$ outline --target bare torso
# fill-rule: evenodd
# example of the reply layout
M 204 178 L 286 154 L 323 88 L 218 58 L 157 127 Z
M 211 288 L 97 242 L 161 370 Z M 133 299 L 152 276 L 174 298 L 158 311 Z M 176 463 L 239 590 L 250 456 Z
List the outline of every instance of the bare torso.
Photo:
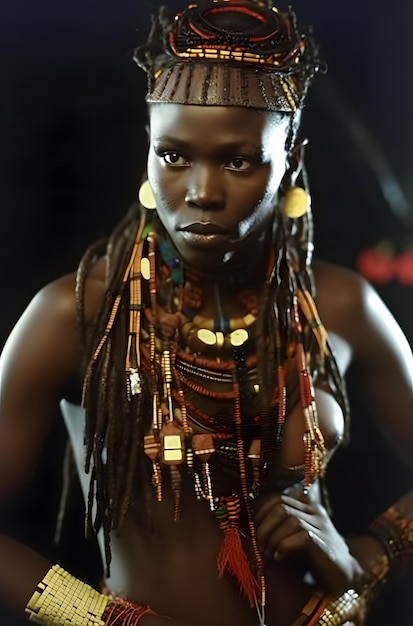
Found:
M 119 536 L 112 536 L 111 577 L 105 582 L 112 591 L 148 604 L 160 613 L 199 626 L 236 624 L 240 626 L 255 626 L 257 622 L 256 610 L 250 608 L 246 600 L 241 599 L 236 582 L 228 578 L 217 580 L 216 559 L 222 539 L 222 534 L 206 502 L 197 500 L 192 483 L 188 481 L 182 488 L 181 514 L 179 522 L 174 522 L 174 496 L 165 488 L 162 503 L 154 500 L 150 529 L 136 499 L 131 507 Z M 303 581 L 308 569 L 305 563 L 279 562 L 268 558 L 265 563 L 267 594 L 267 626 L 288 626 L 313 592 L 313 585 Z M 283 444 L 277 459 L 286 491 L 299 495 L 302 488 L 300 473 L 290 469 L 299 467 L 305 462 L 302 441 L 304 426 L 301 410 L 298 405 L 290 410 Z M 342 437 L 344 425 L 341 410 L 330 394 L 316 389 L 320 426 L 328 448 L 332 452 Z M 63 401 L 62 409 L 75 454 L 78 471 L 85 499 L 89 488 L 89 477 L 84 473 L 83 412 L 78 406 Z M 340 368 L 344 373 L 350 359 L 350 349 L 344 339 L 331 331 L 330 339 Z M 313 502 L 320 501 L 320 490 L 318 484 L 313 484 L 309 497 Z M 323 273 L 319 281 L 316 277 L 318 291 L 323 294 Z M 99 293 L 94 280 L 94 292 L 91 299 L 94 303 Z M 226 476 L 226 489 L 232 478 Z M 103 542 L 100 536 L 100 543 L 104 560 Z M 333 327 L 340 325 L 332 318 Z M 200 427 L 192 424 L 195 429 Z
M 172 494 L 166 490 L 161 503 L 154 501 L 151 529 L 146 524 L 145 517 L 137 504 L 133 504 L 126 519 L 120 536 L 112 535 L 112 552 L 111 577 L 105 582 L 112 591 L 148 604 L 161 613 L 189 623 L 208 626 L 212 623 L 223 626 L 233 622 L 242 626 L 255 626 L 257 622 L 256 611 L 251 609 L 246 601 L 241 599 L 236 583 L 229 579 L 218 580 L 216 560 L 222 540 L 222 534 L 206 503 L 197 501 L 192 485 L 188 483 L 182 490 L 181 515 L 179 522 L 174 522 L 174 500 Z M 267 592 L 267 625 L 289 625 L 312 592 L 312 588 L 303 582 L 305 567 L 297 567 L 290 563 L 279 564 L 271 560 L 266 563 Z M 77 465 L 85 498 L 87 497 L 89 478 L 84 472 L 83 421 L 83 412 L 79 407 L 63 402 L 62 409 L 75 450 Z M 311 497 L 319 500 L 318 486 L 314 485 L 311 490 Z M 100 543 L 104 560 L 103 539 L 100 535 Z M 291 490 L 301 490 L 299 485 L 291 485 Z M 198 607 L 206 607 L 202 612 Z

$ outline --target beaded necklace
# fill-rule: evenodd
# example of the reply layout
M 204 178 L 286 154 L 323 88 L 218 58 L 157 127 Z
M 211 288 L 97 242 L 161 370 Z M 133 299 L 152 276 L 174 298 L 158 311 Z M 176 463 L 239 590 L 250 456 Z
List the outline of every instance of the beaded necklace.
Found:
M 252 397 L 261 393 L 254 381 L 257 358 L 251 337 L 258 312 L 258 298 L 250 291 L 241 292 L 239 300 L 245 304 L 246 314 L 228 320 L 218 306 L 218 319 L 208 319 L 197 314 L 202 302 L 202 291 L 196 273 L 186 270 L 172 252 L 170 246 L 142 221 L 123 280 L 124 287 L 129 286 L 129 324 L 125 368 L 127 393 L 130 400 L 143 393 L 142 375 L 148 379 L 152 405 L 152 424 L 143 441 L 143 448 L 152 465 L 151 481 L 158 501 L 162 501 L 166 470 L 169 474 L 175 501 L 174 521 L 179 521 L 182 471 L 192 474 L 195 496 L 207 504 L 223 533 L 222 545 L 217 558 L 217 577 L 231 575 L 237 580 L 242 593 L 257 610 L 260 625 L 264 625 L 265 583 L 263 563 L 258 547 L 252 507 L 269 470 L 271 457 L 282 442 L 285 423 L 288 367 L 294 367 L 298 373 L 301 404 L 305 422 L 304 446 L 305 458 L 304 488 L 308 488 L 324 471 L 326 456 L 323 438 L 318 426 L 311 374 L 307 365 L 308 356 L 304 348 L 304 332 L 301 321 L 303 314 L 317 341 L 322 355 L 325 347 L 325 335 L 310 294 L 295 286 L 290 319 L 288 345 L 282 343 L 277 323 L 278 311 L 274 304 L 274 333 L 267 338 L 268 350 L 276 350 L 278 357 L 269 406 L 259 408 L 255 415 L 248 414 Z M 211 460 L 221 446 L 237 465 L 239 488 L 237 493 L 217 493 L 211 473 Z M 231 407 L 230 415 L 220 423 L 219 416 L 211 415 L 191 400 L 191 396 Z M 106 331 L 93 355 L 92 367 L 109 337 L 120 306 L 116 298 Z M 275 257 L 270 255 L 264 279 L 267 284 L 274 279 Z M 215 342 L 208 344 L 201 329 L 215 335 Z M 201 422 L 202 432 L 192 427 Z

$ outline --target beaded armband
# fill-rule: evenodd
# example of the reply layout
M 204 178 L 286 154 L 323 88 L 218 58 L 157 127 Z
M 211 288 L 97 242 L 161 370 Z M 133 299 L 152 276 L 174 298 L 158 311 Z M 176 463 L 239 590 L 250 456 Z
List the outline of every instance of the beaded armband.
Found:
M 413 561 L 413 519 L 406 518 L 399 510 L 391 506 L 388 510 L 378 516 L 370 526 L 371 533 L 379 539 L 384 547 L 389 558 L 390 562 L 397 560 L 402 561 Z
M 73 626 L 110 626 L 126 624 L 130 626 L 137 626 L 142 618 L 147 614 L 157 615 L 149 606 L 118 597 L 100 593 L 87 584 L 74 577 L 58 565 L 53 565 L 39 585 L 24 610 L 29 614 L 29 620 L 43 626 L 62 626 L 62 624 Z
M 61 626 L 61 624 L 69 624 L 73 626 L 105 626 L 103 615 L 111 599 L 98 592 L 88 585 L 77 579 L 58 565 L 53 565 L 44 578 L 38 585 L 36 590 L 27 605 L 25 610 L 29 615 L 29 620 L 44 626 Z

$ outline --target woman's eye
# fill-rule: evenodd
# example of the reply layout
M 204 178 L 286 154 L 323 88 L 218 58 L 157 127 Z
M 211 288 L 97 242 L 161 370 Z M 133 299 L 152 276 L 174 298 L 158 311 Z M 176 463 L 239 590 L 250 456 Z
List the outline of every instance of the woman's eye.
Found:
M 229 169 L 237 171 L 243 171 L 248 169 L 252 166 L 252 162 L 242 157 L 236 157 L 230 160 L 226 165 L 226 168 Z
M 163 156 L 164 161 L 169 165 L 174 166 L 185 166 L 189 164 L 189 161 L 183 157 L 183 156 L 178 153 L 174 152 L 168 152 L 170 153 L 165 153 Z

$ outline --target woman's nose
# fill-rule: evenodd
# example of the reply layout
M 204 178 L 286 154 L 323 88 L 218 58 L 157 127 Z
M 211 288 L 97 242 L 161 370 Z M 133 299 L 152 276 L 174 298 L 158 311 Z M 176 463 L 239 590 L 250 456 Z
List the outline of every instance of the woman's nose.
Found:
M 225 203 L 225 195 L 221 178 L 222 174 L 218 168 L 211 167 L 199 164 L 196 164 L 191 167 L 185 198 L 186 203 L 189 207 L 198 208 L 205 210 L 217 210 L 223 208 Z

